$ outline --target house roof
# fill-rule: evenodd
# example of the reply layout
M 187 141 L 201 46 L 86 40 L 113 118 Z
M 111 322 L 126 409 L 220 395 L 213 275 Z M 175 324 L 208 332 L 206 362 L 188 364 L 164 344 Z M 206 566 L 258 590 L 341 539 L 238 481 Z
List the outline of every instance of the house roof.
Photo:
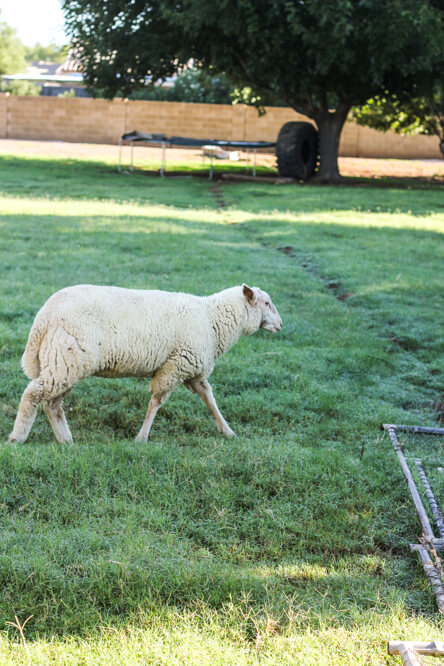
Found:
M 66 83 L 80 85 L 84 85 L 83 75 L 79 73 L 78 74 L 74 73 L 69 75 L 48 74 L 48 75 L 36 73 L 21 73 L 23 74 L 3 75 L 2 79 L 7 81 L 22 80 L 44 83 Z
M 36 61 L 31 63 L 26 71 L 22 73 L 4 75 L 0 78 L 7 81 L 21 80 L 30 81 L 37 83 L 74 84 L 78 86 L 85 85 L 83 76 L 81 63 L 75 50 L 71 48 L 68 52 L 63 64 L 44 61 Z M 160 85 L 165 88 L 173 87 L 176 76 L 172 76 L 165 79 Z M 150 83 L 150 77 L 146 77 L 146 83 Z
M 59 66 L 56 73 L 60 75 L 75 73 L 82 73 L 82 66 L 80 60 L 76 51 L 72 48 L 70 48 L 63 63 Z
M 83 75 L 80 70 L 80 62 L 74 55 L 71 48 L 63 64 L 44 61 L 35 61 L 30 64 L 26 72 L 15 74 L 3 75 L 1 79 L 10 81 L 19 80 L 23 80 L 42 83 L 51 83 L 84 85 Z

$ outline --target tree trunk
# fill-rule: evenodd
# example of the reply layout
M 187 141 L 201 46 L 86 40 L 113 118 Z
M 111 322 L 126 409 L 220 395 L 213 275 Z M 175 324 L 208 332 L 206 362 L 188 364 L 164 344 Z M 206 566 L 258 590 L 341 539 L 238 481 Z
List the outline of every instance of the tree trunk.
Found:
M 320 162 L 319 169 L 313 180 L 323 184 L 336 184 L 344 182 L 339 172 L 338 163 L 338 155 L 341 133 L 349 111 L 351 107 L 342 103 L 334 113 L 327 110 L 321 111 L 314 118 L 319 131 L 319 144 Z

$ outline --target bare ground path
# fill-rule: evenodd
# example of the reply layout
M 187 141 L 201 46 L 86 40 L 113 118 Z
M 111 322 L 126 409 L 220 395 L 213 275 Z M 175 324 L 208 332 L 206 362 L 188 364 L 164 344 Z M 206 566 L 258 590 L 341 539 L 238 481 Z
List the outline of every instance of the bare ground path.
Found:
M 350 177 L 388 177 L 430 179 L 444 183 L 444 160 L 408 160 L 341 157 L 339 161 L 341 174 Z M 109 162 L 118 161 L 118 153 L 119 149 L 117 145 L 100 144 L 73 143 L 61 141 L 41 141 L 13 139 L 0 139 L 0 154 L 55 157 L 64 158 L 102 160 Z M 169 163 L 186 161 L 200 166 L 202 162 L 201 150 L 168 148 L 167 158 Z M 136 160 L 148 160 L 160 163 L 160 149 L 153 147 L 137 146 L 134 151 Z M 271 167 L 275 166 L 275 155 L 264 153 L 257 156 L 258 164 Z M 129 161 L 129 147 L 124 154 L 125 161 Z M 246 160 L 246 153 L 240 153 L 241 160 Z

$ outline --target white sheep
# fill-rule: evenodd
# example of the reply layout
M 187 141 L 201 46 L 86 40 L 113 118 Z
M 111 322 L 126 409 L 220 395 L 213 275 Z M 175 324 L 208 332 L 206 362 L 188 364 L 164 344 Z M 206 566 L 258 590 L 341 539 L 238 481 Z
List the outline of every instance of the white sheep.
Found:
M 22 359 L 22 368 L 31 381 L 22 396 L 10 441 L 23 442 L 28 437 L 39 406 L 42 402 L 57 439 L 61 442 L 73 441 L 62 406 L 63 398 L 78 381 L 89 376 L 112 377 L 151 377 L 150 390 L 152 395 L 145 420 L 136 441 L 147 441 L 156 413 L 177 385 L 182 383 L 201 398 L 214 416 L 219 432 L 226 436 L 235 435 L 219 411 L 207 379 L 213 370 L 215 361 L 244 335 L 252 334 L 261 328 L 274 333 L 282 329 L 282 321 L 268 294 L 258 288 L 243 284 L 206 297 L 153 290 L 133 290 L 106 286 L 80 285 L 62 289 L 49 298 L 35 318 Z

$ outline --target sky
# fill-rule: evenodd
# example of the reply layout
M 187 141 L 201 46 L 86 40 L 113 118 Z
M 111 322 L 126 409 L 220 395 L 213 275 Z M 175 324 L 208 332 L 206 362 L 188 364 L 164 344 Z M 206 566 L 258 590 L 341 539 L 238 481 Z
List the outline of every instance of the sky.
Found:
M 27 46 L 32 46 L 38 42 L 44 45 L 54 42 L 59 45 L 64 45 L 69 41 L 64 32 L 64 23 L 63 14 L 58 0 L 0 0 L 0 21 L 5 22 L 16 30 L 21 41 Z

